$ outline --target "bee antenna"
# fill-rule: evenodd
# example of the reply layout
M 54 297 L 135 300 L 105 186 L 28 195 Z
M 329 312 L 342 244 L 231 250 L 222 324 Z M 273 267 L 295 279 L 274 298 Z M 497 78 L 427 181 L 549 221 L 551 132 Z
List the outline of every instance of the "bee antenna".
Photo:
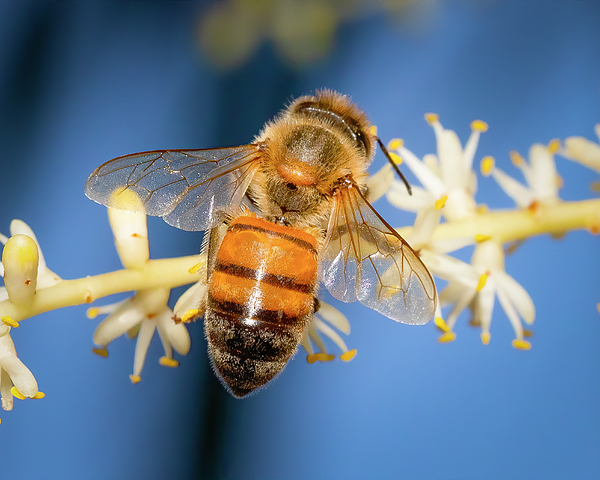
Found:
M 412 190 L 410 184 L 400 170 L 397 165 L 391 157 L 387 149 L 381 140 L 377 135 L 376 140 L 380 148 L 395 171 L 401 179 L 405 185 L 409 194 L 412 195 Z

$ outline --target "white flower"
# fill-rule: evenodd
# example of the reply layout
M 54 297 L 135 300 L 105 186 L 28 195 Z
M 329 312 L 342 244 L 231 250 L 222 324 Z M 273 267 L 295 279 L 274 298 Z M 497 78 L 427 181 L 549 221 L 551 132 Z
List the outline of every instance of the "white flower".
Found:
M 600 173 L 600 122 L 595 127 L 595 132 L 599 139 L 599 143 L 595 143 L 583 137 L 577 136 L 568 137 L 564 141 L 564 148 L 560 149 L 558 153 L 568 159 L 576 161 L 599 173 Z
M 90 308 L 87 313 L 89 318 L 94 318 L 100 314 L 110 314 L 98 326 L 94 334 L 93 341 L 100 348 L 93 348 L 94 352 L 104 357 L 108 356 L 107 345 L 118 337 L 126 333 L 131 338 L 137 337 L 134 359 L 133 374 L 129 377 L 134 384 L 141 380 L 141 373 L 152 337 L 157 329 L 166 355 L 160 358 L 159 363 L 164 366 L 177 367 L 179 363 L 173 359 L 173 350 L 182 355 L 186 355 L 190 348 L 190 336 L 184 324 L 175 321 L 173 312 L 167 305 L 170 293 L 169 288 L 153 288 L 138 291 L 133 297 L 111 305 Z M 135 269 L 143 267 L 149 258 L 148 236 L 146 218 L 145 214 L 124 210 L 109 209 L 109 218 L 115 239 L 115 244 L 122 263 L 125 267 Z M 140 203 L 139 197 L 132 190 L 118 190 L 113 195 L 113 200 L 125 208 Z
M 512 344 L 516 349 L 531 349 L 530 343 L 524 340 L 526 333 L 521 323 L 521 318 L 530 326 L 535 320 L 535 308 L 530 296 L 524 288 L 504 271 L 504 252 L 501 244 L 491 239 L 477 244 L 472 259 L 471 268 L 465 268 L 463 262 L 458 263 L 454 266 L 455 277 L 440 294 L 440 300 L 443 305 L 453 305 L 445 323 L 437 325 L 445 332 L 440 341 L 452 341 L 455 337 L 453 330 L 457 318 L 465 308 L 470 307 L 472 315 L 471 325 L 482 327 L 481 339 L 484 344 L 488 344 L 491 338 L 490 328 L 495 298 L 497 297 L 509 320 L 515 332 L 516 337 Z M 461 274 L 455 275 L 459 269 Z
M 13 245 L 3 249 L 3 258 L 4 262 L 0 262 L 0 274 L 4 277 L 7 269 L 13 277 L 13 281 L 5 279 L 5 287 L 0 287 L 0 301 L 9 298 L 9 292 L 6 287 L 11 291 L 11 301 L 24 305 L 31 302 L 35 290 L 51 286 L 61 281 L 60 277 L 48 268 L 36 237 L 31 228 L 23 221 L 16 219 L 11 222 L 10 231 Z M 0 234 L 0 243 L 6 245 L 10 238 Z
M 492 176 L 507 195 L 511 197 L 520 208 L 535 210 L 538 205 L 553 205 L 560 201 L 558 195 L 558 190 L 562 182 L 556 170 L 554 155 L 559 147 L 558 141 L 553 141 L 547 146 L 536 144 L 532 145 L 529 151 L 529 163 L 515 151 L 510 152 L 511 161 L 521 170 L 526 182 L 525 186 L 495 166 L 493 157 L 484 157 L 481 166 L 483 176 Z
M 443 129 L 436 114 L 426 114 L 425 118 L 433 127 L 437 144 L 437 155 L 427 154 L 421 160 L 412 152 L 405 147 L 401 139 L 391 140 L 388 148 L 397 152 L 393 158 L 399 162 L 403 162 L 409 167 L 424 188 L 412 186 L 412 195 L 408 194 L 404 185 L 398 181 L 394 182 L 387 194 L 388 202 L 404 210 L 417 212 L 432 207 L 443 210 L 443 215 L 449 220 L 464 218 L 476 213 L 476 204 L 474 198 L 477 186 L 476 177 L 472 169 L 473 161 L 481 133 L 486 131 L 488 127 L 484 121 L 474 120 L 471 125 L 472 131 L 471 135 L 463 148 L 455 131 Z
M 598 173 L 600 173 L 600 122 L 595 127 L 595 132 L 599 139 L 599 143 L 593 142 L 583 137 L 575 136 L 566 138 L 564 142 L 564 148 L 560 149 L 558 153 L 566 158 L 580 163 Z M 600 192 L 600 181 L 592 182 L 592 189 Z
M 206 308 L 206 298 L 207 286 L 206 279 L 207 253 L 202 253 L 198 264 L 189 269 L 189 273 L 199 273 L 200 280 L 187 289 L 178 299 L 173 309 L 175 317 L 175 321 L 180 321 L 184 323 L 188 323 L 204 316 Z
M 324 362 L 333 360 L 336 356 L 327 352 L 327 349 L 319 334 L 323 334 L 334 342 L 342 352 L 340 358 L 344 361 L 350 361 L 356 354 L 356 349 L 349 350 L 341 337 L 335 330 L 336 329 L 347 335 L 350 333 L 350 325 L 346 317 L 339 311 L 332 306 L 319 299 L 319 307 L 302 339 L 302 345 L 307 353 L 307 361 L 311 364 L 318 361 Z M 318 352 L 313 349 L 313 343 L 317 346 Z
M 118 303 L 101 307 L 95 307 L 88 310 L 88 317 L 93 318 L 99 314 L 111 314 L 98 325 L 93 337 L 94 343 L 100 347 L 92 350 L 96 353 L 104 357 L 108 356 L 107 345 L 118 337 L 126 333 L 131 338 L 137 338 L 134 360 L 133 373 L 130 377 L 133 383 L 138 383 L 152 337 L 157 329 L 166 354 L 159 361 L 162 366 L 177 367 L 179 363 L 173 359 L 173 350 L 182 355 L 186 355 L 190 348 L 190 339 L 188 331 L 183 323 L 176 323 L 173 319 L 173 313 L 167 305 L 170 291 L 166 288 L 156 288 L 138 291 L 135 296 Z
M 43 398 L 44 394 L 38 390 L 38 385 L 36 380 L 32 373 L 17 356 L 15 348 L 10 333 L 11 327 L 0 323 L 0 392 L 2 399 L 2 408 L 7 411 L 13 410 L 13 395 L 20 399 L 31 398 Z

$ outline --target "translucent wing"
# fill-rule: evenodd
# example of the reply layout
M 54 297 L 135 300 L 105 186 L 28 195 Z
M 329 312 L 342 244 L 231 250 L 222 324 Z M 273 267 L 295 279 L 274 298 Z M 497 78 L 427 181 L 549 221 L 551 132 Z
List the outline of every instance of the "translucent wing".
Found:
M 184 230 L 205 230 L 210 227 L 216 212 L 231 205 L 235 206 L 241 202 L 258 164 L 263 144 L 251 144 L 237 147 L 195 150 L 168 150 L 144 152 L 116 158 L 102 165 L 91 174 L 85 185 L 85 193 L 90 199 L 107 206 L 140 212 L 153 216 L 161 216 L 169 224 Z M 135 192 L 142 202 L 126 202 L 127 195 L 114 195 L 115 190 L 122 193 L 128 190 Z
M 409 324 L 425 324 L 434 316 L 436 303 L 436 294 L 434 282 L 429 272 L 418 256 L 396 231 L 381 217 L 367 201 L 354 184 L 350 183 L 336 192 L 333 210 L 329 222 L 325 247 L 322 256 L 322 280 L 328 291 L 336 298 L 345 302 L 358 301 L 393 320 Z

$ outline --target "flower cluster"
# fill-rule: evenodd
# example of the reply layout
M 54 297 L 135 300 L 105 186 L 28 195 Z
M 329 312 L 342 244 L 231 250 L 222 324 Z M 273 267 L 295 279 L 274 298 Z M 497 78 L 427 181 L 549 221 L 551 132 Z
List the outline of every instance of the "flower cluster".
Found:
M 39 391 L 37 382 L 33 374 L 18 357 L 13 341 L 10 334 L 11 329 L 19 327 L 19 321 L 26 313 L 32 305 L 36 291 L 56 284 L 62 280 L 47 267 L 42 253 L 36 238 L 30 227 L 20 220 L 13 220 L 10 226 L 10 238 L 0 234 L 0 240 L 4 246 L 0 266 L 0 273 L 4 278 L 4 287 L 0 287 L 0 301 L 9 301 L 13 307 L 12 315 L 2 315 L 0 327 L 0 392 L 2 399 L 2 408 L 7 411 L 13 410 L 13 396 L 23 400 L 27 398 L 44 398 L 44 393 Z
M 509 157 L 525 178 L 523 183 L 497 167 L 492 156 L 484 156 L 478 163 L 482 177 L 491 177 L 515 203 L 515 210 L 494 211 L 476 203 L 478 178 L 474 168 L 480 136 L 489 127 L 479 119 L 471 123 L 471 135 L 463 147 L 455 131 L 443 128 L 437 115 L 427 114 L 425 118 L 434 130 L 438 151 L 419 158 L 397 138 L 388 144 L 392 161 L 406 164 L 420 183 L 412 187 L 412 196 L 396 178 L 389 164 L 368 179 L 367 198 L 371 202 L 384 195 L 393 206 L 416 214 L 414 225 L 399 230 L 435 276 L 446 283 L 438 298 L 435 323 L 442 332 L 439 342 L 448 342 L 456 339 L 455 326 L 461 313 L 469 309 L 471 326 L 479 327 L 482 344 L 490 343 L 492 314 L 497 299 L 515 333 L 514 348 L 530 350 L 528 327 L 535 321 L 535 307 L 530 295 L 505 269 L 505 254 L 529 237 L 542 234 L 560 235 L 569 230 L 587 229 L 593 233 L 600 233 L 600 199 L 566 202 L 558 196 L 562 181 L 557 172 L 555 157 L 559 155 L 600 173 L 600 144 L 578 137 L 550 141 L 548 145 L 533 144 L 526 159 L 516 152 L 510 152 Z M 139 382 L 151 340 L 157 331 L 165 351 L 159 364 L 169 367 L 178 366 L 173 354 L 186 355 L 190 348 L 190 337 L 185 324 L 205 315 L 207 254 L 150 261 L 146 218 L 145 214 L 109 208 L 109 219 L 123 270 L 65 281 L 49 270 L 33 231 L 23 221 L 15 220 L 10 225 L 10 237 L 0 236 L 0 242 L 4 245 L 0 270 L 5 282 L 0 289 L 0 390 L 4 410 L 12 410 L 14 398 L 42 398 L 36 379 L 18 356 L 10 332 L 25 319 L 49 310 L 88 303 L 115 293 L 135 292 L 131 297 L 113 304 L 88 308 L 88 318 L 107 315 L 99 324 L 93 336 L 94 352 L 103 357 L 108 356 L 108 345 L 123 334 L 136 340 L 131 382 Z M 344 362 L 354 358 L 357 349 L 349 349 L 341 335 L 350 335 L 350 325 L 345 316 L 331 305 L 319 300 L 317 309 L 301 341 L 309 363 L 332 361 L 336 356 L 329 351 L 324 339 L 329 339 L 341 352 L 339 356 Z M 139 197 L 130 190 L 115 192 L 113 207 L 124 201 L 126 210 L 143 211 Z M 168 306 L 171 288 L 193 284 L 177 301 L 173 309 Z M 469 264 L 449 254 L 464 248 L 473 248 Z M 600 182 L 595 182 L 591 188 L 600 191 Z M 599 123 L 595 128 L 600 140 Z
M 427 154 L 421 160 L 398 139 L 392 140 L 387 147 L 395 153 L 393 161 L 406 164 L 422 185 L 413 187 L 413 195 L 408 195 L 402 183 L 395 180 L 387 194 L 388 201 L 399 208 L 416 213 L 414 228 L 406 233 L 407 238 L 436 277 L 446 281 L 447 285 L 439 294 L 440 305 L 449 307 L 446 319 L 436 314 L 435 324 L 442 332 L 439 342 L 453 341 L 456 337 L 454 329 L 458 317 L 466 309 L 470 309 L 470 325 L 481 328 L 481 342 L 487 345 L 491 338 L 490 329 L 494 304 L 497 298 L 516 334 L 512 343 L 515 348 L 527 350 L 532 346 L 525 338 L 531 334 L 522 324 L 532 325 L 535 319 L 535 305 L 525 289 L 505 271 L 505 253 L 529 236 L 518 232 L 509 225 L 498 225 L 490 231 L 490 224 L 481 220 L 494 214 L 476 203 L 477 179 L 473 166 L 480 135 L 489 128 L 485 122 L 476 119 L 471 125 L 472 133 L 463 148 L 455 131 L 443 129 L 436 114 L 428 114 L 424 117 L 433 128 L 437 144 L 437 154 Z M 508 196 L 513 199 L 518 209 L 530 213 L 529 223 L 540 223 L 540 215 L 551 216 L 552 208 L 561 201 L 557 193 L 563 182 L 557 172 L 554 156 L 558 153 L 600 172 L 600 146 L 581 137 L 566 138 L 564 149 L 559 140 L 552 140 L 548 145 L 534 144 L 530 149 L 528 162 L 517 151 L 509 152 L 512 163 L 523 173 L 524 185 L 497 167 L 492 156 L 484 156 L 479 164 L 483 177 L 491 176 Z M 447 255 L 468 245 L 474 245 L 470 264 Z M 438 232 L 450 232 L 455 225 L 457 234 L 445 237 Z M 554 230 L 539 233 L 561 232 L 560 219 Z M 600 137 L 600 124 L 595 128 Z M 509 235 L 514 230 L 514 239 Z
M 176 367 L 180 364 L 173 358 L 173 350 L 182 355 L 187 355 L 191 345 L 189 334 L 184 323 L 174 321 L 174 314 L 167 304 L 170 294 L 170 289 L 163 287 L 140 289 L 132 297 L 114 304 L 89 308 L 87 314 L 90 319 L 100 314 L 109 314 L 98 326 L 94 334 L 93 341 L 98 347 L 92 350 L 103 358 L 108 356 L 107 345 L 118 337 L 126 334 L 130 338 L 137 338 L 134 359 L 133 372 L 130 376 L 132 383 L 137 384 L 141 379 L 141 373 L 154 332 L 157 330 L 166 354 L 158 360 L 160 364 L 167 367 Z M 149 248 L 146 215 L 134 212 L 109 208 L 109 220 L 114 235 L 116 248 L 123 266 L 129 269 L 140 269 L 149 261 Z M 119 201 L 140 202 L 139 197 L 132 191 L 120 192 Z

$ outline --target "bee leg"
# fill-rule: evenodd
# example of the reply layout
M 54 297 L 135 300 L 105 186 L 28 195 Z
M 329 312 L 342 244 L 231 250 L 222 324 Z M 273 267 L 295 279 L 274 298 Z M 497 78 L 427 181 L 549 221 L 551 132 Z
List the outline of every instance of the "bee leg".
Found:
M 376 140 L 379 146 L 383 153 L 386 157 L 388 161 L 392 166 L 395 171 L 401 179 L 405 185 L 409 194 L 412 195 L 412 190 L 410 185 L 396 164 L 391 157 L 387 149 L 379 137 L 376 137 Z

